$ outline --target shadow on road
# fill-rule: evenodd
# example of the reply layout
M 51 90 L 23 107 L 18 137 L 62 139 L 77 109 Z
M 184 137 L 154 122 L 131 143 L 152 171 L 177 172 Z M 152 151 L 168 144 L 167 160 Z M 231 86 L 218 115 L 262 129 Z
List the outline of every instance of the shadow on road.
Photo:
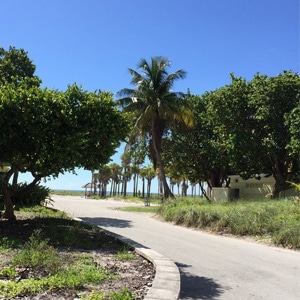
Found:
M 128 228 L 132 227 L 131 222 L 131 221 L 121 219 L 109 218 L 104 218 L 100 217 L 96 218 L 80 217 L 82 220 L 90 224 L 91 224 L 104 227 L 126 228 Z
M 222 294 L 224 290 L 221 285 L 218 284 L 214 279 L 210 278 L 202 277 L 193 275 L 183 269 L 190 267 L 191 266 L 183 264 L 179 263 L 176 263 L 177 267 L 179 268 L 181 280 L 181 286 L 180 299 L 216 299 Z

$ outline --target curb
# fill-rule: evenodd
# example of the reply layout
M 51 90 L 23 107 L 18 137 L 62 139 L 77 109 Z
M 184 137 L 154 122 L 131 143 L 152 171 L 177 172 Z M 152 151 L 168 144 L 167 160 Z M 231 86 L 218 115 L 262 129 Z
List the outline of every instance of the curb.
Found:
M 140 255 L 151 262 L 155 268 L 155 276 L 151 287 L 148 292 L 144 298 L 146 300 L 176 300 L 179 298 L 180 288 L 180 274 L 178 268 L 174 262 L 164 256 L 153 250 L 145 247 L 127 238 L 114 233 L 102 228 L 103 227 L 97 226 L 109 234 L 127 244 L 135 248 L 135 251 Z
M 137 253 L 146 259 L 150 261 L 154 265 L 155 269 L 155 276 L 151 287 L 146 295 L 145 294 L 144 300 L 178 300 L 180 292 L 180 274 L 178 268 L 175 263 L 166 257 L 153 250 L 135 242 L 135 241 L 112 232 L 105 229 L 100 226 L 94 225 L 108 234 L 125 243 L 133 247 Z M 83 220 L 79 218 L 72 218 L 75 220 L 83 222 Z

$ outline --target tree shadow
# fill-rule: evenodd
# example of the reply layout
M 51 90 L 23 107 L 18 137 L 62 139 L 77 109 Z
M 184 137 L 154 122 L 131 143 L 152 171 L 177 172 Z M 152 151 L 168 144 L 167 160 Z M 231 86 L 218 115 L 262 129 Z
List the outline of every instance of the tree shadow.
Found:
M 208 278 L 204 277 L 196 276 L 183 269 L 190 267 L 192 267 L 188 265 L 179 263 L 176 263 L 177 267 L 179 268 L 181 280 L 181 286 L 180 299 L 207 299 L 205 300 L 212 299 L 218 299 L 220 295 L 224 292 L 224 288 L 219 284 L 212 278 Z
M 132 227 L 131 222 L 132 221 L 127 220 L 112 218 L 99 217 L 95 218 L 81 217 L 79 217 L 80 219 L 89 224 L 96 225 L 96 226 L 105 227 L 124 228 L 128 228 Z
M 123 236 L 113 232 L 108 229 L 104 228 L 107 226 L 108 227 L 123 228 L 128 227 L 128 228 L 132 227 L 131 222 L 131 221 L 119 219 L 109 218 L 100 218 L 102 217 L 97 218 L 93 218 L 81 217 L 80 219 L 85 222 L 91 225 L 93 225 L 99 227 L 102 231 L 107 232 L 110 236 L 114 237 L 122 242 L 131 246 L 135 248 L 140 248 L 149 249 L 148 247 L 144 246 L 144 245 L 134 241 L 129 238 Z

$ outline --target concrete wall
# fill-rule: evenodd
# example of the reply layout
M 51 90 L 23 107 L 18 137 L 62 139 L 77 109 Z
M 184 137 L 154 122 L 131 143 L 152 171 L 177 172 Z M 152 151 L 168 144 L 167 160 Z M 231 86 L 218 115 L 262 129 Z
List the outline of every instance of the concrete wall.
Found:
M 239 176 L 230 176 L 231 180 L 230 187 L 234 189 L 239 189 L 239 198 L 245 198 L 256 199 L 261 198 L 270 197 L 274 186 L 275 182 L 274 178 L 271 176 L 267 177 L 261 176 L 260 180 L 256 179 L 257 178 L 252 178 L 245 180 L 244 180 Z
M 228 200 L 232 200 L 240 198 L 249 199 L 259 199 L 267 197 L 271 197 L 272 190 L 274 186 L 275 182 L 274 178 L 272 176 L 268 177 L 261 176 L 261 179 L 259 180 L 252 178 L 244 180 L 238 175 L 229 176 L 231 179 L 230 188 L 213 188 L 211 193 L 211 197 L 212 201 Z
M 234 199 L 234 193 L 235 191 L 233 189 L 220 187 L 220 188 L 215 187 L 215 188 L 212 189 L 211 194 L 211 200 L 216 202 L 219 201 L 223 200 Z

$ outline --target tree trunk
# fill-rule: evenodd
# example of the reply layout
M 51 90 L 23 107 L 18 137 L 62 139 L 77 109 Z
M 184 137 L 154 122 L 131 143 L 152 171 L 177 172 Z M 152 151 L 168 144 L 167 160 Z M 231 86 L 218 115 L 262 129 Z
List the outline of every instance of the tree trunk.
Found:
M 15 221 L 16 219 L 16 217 L 14 213 L 14 207 L 11 198 L 11 191 L 6 187 L 4 187 L 3 190 L 3 200 L 5 208 L 5 211 L 3 215 L 3 218 L 7 219 L 10 221 Z
M 15 215 L 14 214 L 14 208 L 11 197 L 12 195 L 11 191 L 8 187 L 8 183 L 11 177 L 14 173 L 15 172 L 12 167 L 5 175 L 2 182 L 3 204 L 4 202 L 5 209 L 4 213 L 2 217 L 9 220 L 10 221 L 15 221 L 16 219 Z
M 18 180 L 19 172 L 17 171 L 15 171 L 13 175 L 12 185 L 14 186 L 18 184 Z
M 199 182 L 199 186 L 201 189 L 202 195 L 204 195 L 206 199 L 210 204 L 211 200 L 208 196 L 203 186 L 201 181 Z
M 147 197 L 149 198 L 151 195 L 151 180 L 153 179 L 147 179 Z
M 280 197 L 279 196 L 280 192 L 285 190 L 288 186 L 286 183 L 287 177 L 287 165 L 286 163 L 282 163 L 279 159 L 274 159 L 276 160 L 272 160 L 272 164 L 273 176 L 275 180 L 275 183 L 274 188 L 272 192 L 272 199 L 276 199 Z
M 153 146 L 155 154 L 155 157 L 158 164 L 159 170 L 159 177 L 162 182 L 164 190 L 164 193 L 163 198 L 166 199 L 170 197 L 174 198 L 174 196 L 169 187 L 167 183 L 164 167 L 163 162 L 161 158 L 161 141 L 163 133 L 163 126 L 161 121 L 158 116 L 158 112 L 156 112 L 156 117 L 155 115 L 152 121 L 152 138 Z
M 127 170 L 125 167 L 124 171 L 123 186 L 123 194 L 125 198 L 127 194 L 127 176 L 126 174 Z
M 142 177 L 142 198 L 146 197 L 145 196 L 145 177 Z

